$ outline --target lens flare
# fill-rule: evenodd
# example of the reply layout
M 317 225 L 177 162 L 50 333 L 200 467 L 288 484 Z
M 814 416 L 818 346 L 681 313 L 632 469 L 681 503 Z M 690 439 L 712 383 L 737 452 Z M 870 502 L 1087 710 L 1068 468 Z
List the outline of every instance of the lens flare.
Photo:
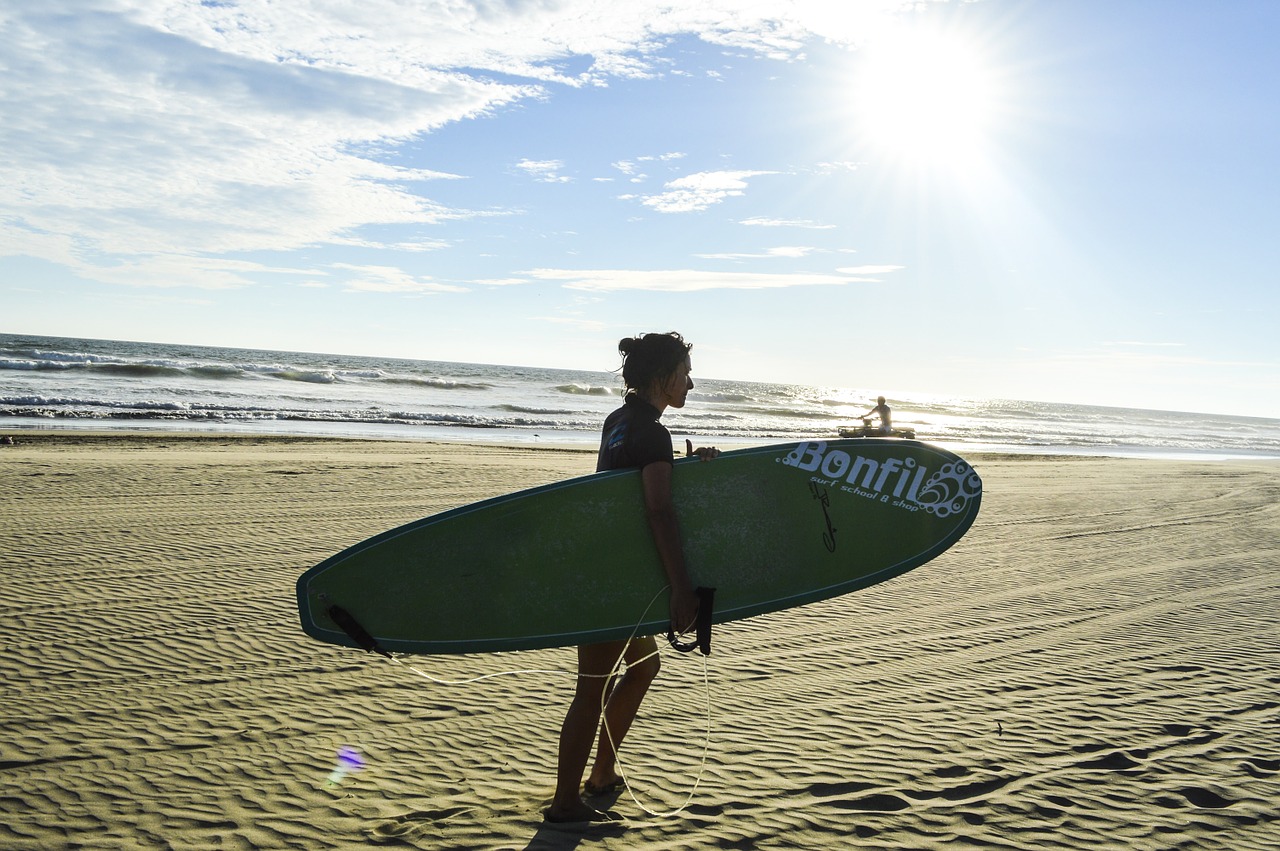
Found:
M 358 749 L 350 746 L 344 746 L 338 749 L 336 766 L 329 776 L 327 781 L 331 785 L 335 785 L 341 782 L 347 774 L 355 773 L 365 767 L 365 760 Z

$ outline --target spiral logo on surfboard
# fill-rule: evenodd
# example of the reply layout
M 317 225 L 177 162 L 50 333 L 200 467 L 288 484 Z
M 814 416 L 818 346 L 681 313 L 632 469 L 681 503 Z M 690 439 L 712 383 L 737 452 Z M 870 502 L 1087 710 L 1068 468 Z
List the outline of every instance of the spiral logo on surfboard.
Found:
M 880 459 L 855 455 L 838 448 L 829 448 L 826 440 L 799 443 L 786 455 L 775 459 L 784 464 L 812 474 L 809 482 L 910 511 L 923 510 L 942 519 L 963 512 L 970 501 L 981 494 L 981 479 L 969 464 L 958 458 L 947 462 L 934 472 L 907 453 Z

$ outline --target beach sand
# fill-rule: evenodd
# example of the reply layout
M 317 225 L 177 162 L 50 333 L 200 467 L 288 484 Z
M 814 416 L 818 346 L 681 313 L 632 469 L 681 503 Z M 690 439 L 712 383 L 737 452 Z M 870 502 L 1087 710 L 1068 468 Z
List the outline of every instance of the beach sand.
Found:
M 625 793 L 598 801 L 622 821 L 592 827 L 543 824 L 541 813 L 552 794 L 556 737 L 574 681 L 562 673 L 529 673 L 443 686 L 377 656 L 312 641 L 297 626 L 293 585 L 301 572 L 339 549 L 392 526 L 467 502 L 592 471 L 593 452 L 568 448 L 305 439 L 17 433 L 18 446 L 0 446 L 0 849 L 345 849 L 380 846 L 429 849 L 986 848 L 1033 849 L 1276 849 L 1280 833 L 1280 462 L 1200 462 L 1067 457 L 971 456 L 986 485 L 981 515 L 966 537 L 940 558 L 892 581 L 835 600 L 719 627 L 705 682 L 702 657 L 670 655 L 623 753 L 636 796 L 653 811 L 688 805 L 677 817 L 651 817 Z M 519 669 L 573 670 L 571 649 L 413 660 L 433 676 L 456 679 Z M 358 747 L 364 769 L 334 777 L 338 750 Z

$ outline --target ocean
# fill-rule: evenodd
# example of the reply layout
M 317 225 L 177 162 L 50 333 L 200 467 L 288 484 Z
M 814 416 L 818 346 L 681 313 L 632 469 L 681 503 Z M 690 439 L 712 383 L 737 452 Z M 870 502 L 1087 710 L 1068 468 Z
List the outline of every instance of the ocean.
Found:
M 0 334 L 0 429 L 126 429 L 594 445 L 604 416 L 621 402 L 621 378 L 615 373 L 116 341 Z M 697 376 L 685 410 L 668 410 L 662 418 L 676 438 L 692 437 L 698 445 L 736 446 L 836 437 L 839 426 L 854 425 L 882 393 L 893 408 L 894 426 L 915 428 L 917 438 L 956 450 L 1189 457 L 1206 459 L 1280 457 L 1280 420 L 1261 418 L 996 399 L 955 398 L 895 392 L 890 388 L 849 388 L 720 380 Z

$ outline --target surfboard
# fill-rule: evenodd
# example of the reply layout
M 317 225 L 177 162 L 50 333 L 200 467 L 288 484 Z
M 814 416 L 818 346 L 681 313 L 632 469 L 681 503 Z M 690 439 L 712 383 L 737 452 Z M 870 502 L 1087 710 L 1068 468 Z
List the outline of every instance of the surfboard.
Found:
M 592 643 L 667 632 L 667 585 L 646 518 L 639 470 L 620 470 L 588 475 L 463 506 L 392 529 L 346 549 L 306 571 L 296 583 L 302 630 L 316 639 L 337 645 L 418 654 L 506 651 Z M 673 492 L 688 569 L 695 584 L 715 589 L 714 622 L 732 621 L 841 595 L 898 576 L 942 554 L 969 529 L 979 510 L 983 484 L 971 465 L 949 451 L 920 442 L 881 438 L 802 442 L 728 451 L 713 461 L 679 458 L 673 471 Z

